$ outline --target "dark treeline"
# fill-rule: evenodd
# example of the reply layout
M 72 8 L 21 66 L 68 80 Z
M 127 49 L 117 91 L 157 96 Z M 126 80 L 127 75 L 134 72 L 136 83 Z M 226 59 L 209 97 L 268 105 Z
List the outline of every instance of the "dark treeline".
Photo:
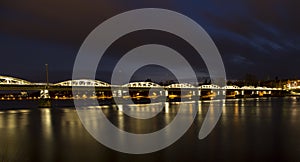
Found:
M 229 80 L 227 81 L 227 85 L 235 85 L 240 87 L 245 86 L 265 87 L 276 88 L 283 88 L 283 86 L 290 80 L 288 79 L 280 79 L 277 77 L 276 77 L 273 79 L 259 80 L 255 75 L 251 74 L 246 74 L 244 78 L 245 79 L 239 80 L 234 80 L 236 81 Z
M 257 77 L 255 75 L 251 74 L 247 74 L 242 78 L 244 79 L 236 80 L 227 80 L 227 85 L 235 85 L 240 87 L 247 86 L 262 87 L 279 88 L 283 88 L 283 86 L 287 84 L 289 80 L 297 80 L 293 78 L 289 79 L 280 79 L 277 77 L 276 77 L 273 79 L 264 79 L 266 80 L 257 79 Z M 167 86 L 171 84 L 178 83 L 178 81 L 172 80 L 163 81 L 159 82 L 152 81 L 152 80 L 148 78 L 148 79 L 142 81 L 150 82 L 154 82 L 158 84 L 163 86 Z M 201 80 L 198 85 L 207 85 L 211 84 L 211 80 L 208 78 L 202 78 L 202 82 Z

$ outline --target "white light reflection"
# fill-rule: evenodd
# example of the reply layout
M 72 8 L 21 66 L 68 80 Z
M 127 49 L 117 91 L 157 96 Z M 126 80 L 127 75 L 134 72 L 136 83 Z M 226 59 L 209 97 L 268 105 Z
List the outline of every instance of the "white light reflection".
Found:
M 162 111 L 163 107 L 163 103 L 154 103 L 150 104 L 131 104 L 127 105 L 128 107 L 128 108 L 123 110 L 123 114 L 124 113 L 131 117 L 139 119 L 147 119 L 155 117 L 158 114 Z
M 260 105 L 260 99 L 258 98 L 256 98 L 255 105 L 257 107 L 261 106 Z
M 198 113 L 201 114 L 202 114 L 202 102 L 200 101 L 198 101 Z
M 169 103 L 167 102 L 165 102 L 165 113 L 169 113 Z
M 41 120 L 42 118 L 41 122 L 42 122 L 41 124 L 43 128 L 44 137 L 47 139 L 52 139 L 53 137 L 52 126 L 51 117 L 51 113 L 50 109 L 46 108 L 47 109 L 41 109 Z
M 123 110 L 123 105 L 119 104 L 120 105 L 117 105 L 119 111 L 122 112 Z
M 226 100 L 224 98 L 222 101 L 222 113 L 226 114 Z

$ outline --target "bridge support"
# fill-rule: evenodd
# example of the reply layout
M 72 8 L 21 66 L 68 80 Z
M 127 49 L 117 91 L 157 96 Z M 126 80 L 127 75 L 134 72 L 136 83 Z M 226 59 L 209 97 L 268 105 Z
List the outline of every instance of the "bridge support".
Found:
M 198 94 L 200 93 L 195 90 L 192 90 L 192 93 L 190 99 L 194 101 L 198 101 L 199 99 L 199 95 Z
M 112 96 L 115 97 L 122 97 L 123 95 L 123 91 L 120 89 L 113 91 Z
M 40 108 L 48 108 L 52 107 L 52 103 L 49 92 L 46 88 L 45 90 L 41 90 L 40 92 L 39 105 Z
M 165 90 L 165 96 L 168 97 L 168 90 Z

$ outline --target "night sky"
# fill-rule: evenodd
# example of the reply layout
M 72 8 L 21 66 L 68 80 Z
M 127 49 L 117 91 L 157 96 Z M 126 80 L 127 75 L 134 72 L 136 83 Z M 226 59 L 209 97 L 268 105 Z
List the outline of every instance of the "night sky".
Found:
M 253 74 L 260 79 L 274 79 L 277 75 L 280 79 L 291 78 L 298 78 L 300 74 L 300 23 L 299 19 L 300 11 L 300 0 L 230 0 L 226 1 L 220 0 L 197 0 L 193 1 L 165 0 L 140 0 L 136 1 L 112 0 L 23 0 L 16 1 L 10 0 L 1 0 L 0 5 L 0 38 L 1 46 L 0 75 L 8 75 L 36 82 L 44 81 L 44 64 L 49 63 L 50 81 L 55 82 L 71 79 L 72 75 L 73 64 L 78 51 L 83 41 L 94 28 L 111 17 L 129 10 L 141 8 L 161 8 L 173 10 L 188 16 L 194 20 L 206 30 L 215 42 L 220 52 L 224 62 L 228 79 L 243 79 L 246 73 Z M 115 42 L 105 54 L 105 60 L 98 69 L 97 79 L 109 82 L 110 74 L 113 66 L 122 55 L 131 49 L 140 45 L 150 43 L 159 43 L 173 47 L 177 47 L 179 51 L 192 56 L 186 56 L 195 66 L 196 72 L 200 77 L 205 76 L 206 70 L 201 62 L 201 58 L 193 59 L 193 50 L 182 40 L 173 35 L 156 31 L 145 31 L 132 33 Z M 153 78 L 157 81 L 167 80 L 173 77 L 162 70 L 156 71 L 160 67 L 146 68 L 143 73 L 137 74 L 135 79 Z

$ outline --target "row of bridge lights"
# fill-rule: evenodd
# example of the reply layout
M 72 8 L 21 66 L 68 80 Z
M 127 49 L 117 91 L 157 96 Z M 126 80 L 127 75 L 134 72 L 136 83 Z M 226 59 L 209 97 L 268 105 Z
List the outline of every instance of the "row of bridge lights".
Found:
M 55 95 L 56 96 L 52 99 L 86 99 L 106 99 L 114 97 L 122 97 L 126 98 L 131 97 L 136 98 L 147 97 L 147 96 L 143 95 L 138 92 L 132 96 L 128 95 L 130 94 L 125 92 L 122 93 L 122 91 L 117 91 L 119 92 L 115 92 L 110 96 L 111 95 L 107 96 L 103 93 L 105 92 L 99 92 L 98 95 L 94 94 L 90 96 L 89 96 L 86 94 L 79 94 L 72 96 L 64 96 L 66 95 L 61 96 Z M 13 95 L 8 95 L 0 98 L 2 100 L 36 100 L 42 98 L 40 97 L 35 97 L 37 96 L 31 97 L 20 97 L 22 96 L 17 97 Z M 165 91 L 164 94 L 161 90 L 160 92 L 151 92 L 153 93 L 149 95 L 148 94 L 148 98 L 155 98 L 161 96 L 167 96 L 170 98 L 178 97 L 178 95 L 174 94 L 169 94 L 168 91 Z M 252 95 L 256 94 L 257 95 L 262 95 L 267 94 L 271 95 L 271 91 L 252 91 Z M 208 95 L 206 96 L 219 95 L 222 93 L 224 95 L 226 95 L 226 91 L 222 90 L 224 91 L 217 91 L 215 95 L 213 91 L 210 91 Z M 197 92 L 195 91 L 189 91 L 182 97 L 190 97 L 195 96 Z M 233 92 L 234 94 L 232 95 L 244 95 L 244 91 L 235 91 Z M 198 91 L 198 95 L 201 96 L 201 91 Z
M 38 100 L 42 98 L 40 97 L 35 97 L 37 96 L 31 97 L 19 97 L 12 96 L 8 97 L 1 97 L 0 100 Z M 69 97 L 65 96 L 59 97 L 60 96 L 56 96 L 53 98 L 52 99 L 60 100 L 65 99 L 75 99 L 75 97 Z M 82 97 L 77 96 L 76 98 L 83 99 L 94 98 L 96 97 L 88 97 L 85 95 L 80 96 Z

